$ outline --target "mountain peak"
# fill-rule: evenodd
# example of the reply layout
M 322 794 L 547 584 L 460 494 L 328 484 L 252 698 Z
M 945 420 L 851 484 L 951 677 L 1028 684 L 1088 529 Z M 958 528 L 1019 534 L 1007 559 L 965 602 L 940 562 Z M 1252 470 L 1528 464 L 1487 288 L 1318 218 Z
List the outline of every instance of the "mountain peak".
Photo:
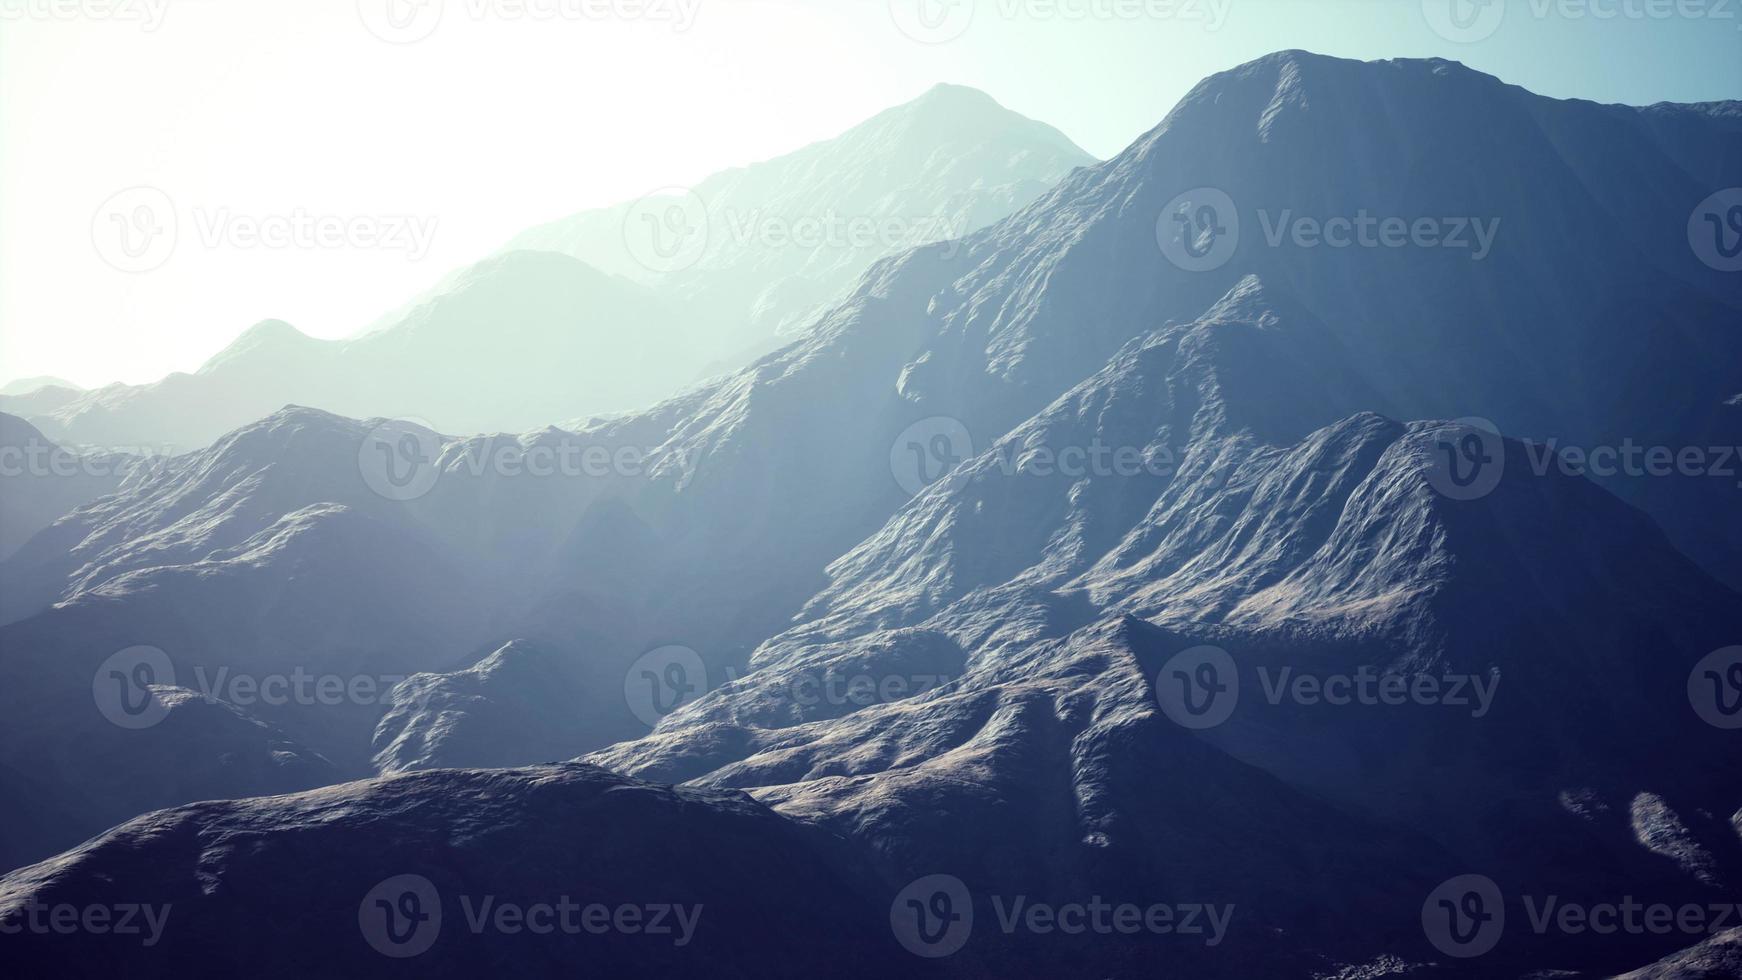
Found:
M 205 374 L 236 362 L 244 357 L 261 351 L 315 342 L 314 338 L 308 336 L 289 323 L 278 319 L 265 319 L 249 327 L 225 348 L 202 365 L 199 373 Z
M 919 96 L 905 104 L 910 107 L 949 105 L 983 108 L 1004 108 L 991 96 L 978 88 L 952 83 L 941 82 L 934 85 Z
M 1025 144 L 1042 143 L 1086 163 L 1093 159 L 1056 128 L 1010 109 L 982 90 L 958 84 L 938 83 L 913 99 L 880 112 L 825 144 L 857 146 L 863 143 L 882 147 L 916 141 L 929 149 L 941 145 L 1017 137 Z
M 33 394 L 47 388 L 59 388 L 77 392 L 85 389 L 75 383 L 58 377 L 46 375 L 16 379 L 0 387 L 0 395 L 17 396 Z

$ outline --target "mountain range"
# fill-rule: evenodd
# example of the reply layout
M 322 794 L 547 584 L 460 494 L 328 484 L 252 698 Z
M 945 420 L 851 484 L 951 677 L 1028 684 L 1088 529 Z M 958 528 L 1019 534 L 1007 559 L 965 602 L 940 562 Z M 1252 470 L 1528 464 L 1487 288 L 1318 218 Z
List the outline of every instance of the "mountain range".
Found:
M 688 188 L 567 217 L 519 234 L 498 253 L 445 277 L 438 285 L 349 340 L 318 340 L 277 319 L 255 324 L 196 371 L 145 385 L 110 385 L 79 394 L 54 388 L 0 395 L 0 409 L 26 418 L 51 438 L 73 445 L 155 447 L 162 452 L 187 452 L 291 403 L 358 417 L 405 417 L 458 433 L 520 432 L 568 419 L 646 408 L 698 380 L 741 365 L 775 347 L 813 313 L 839 299 L 874 260 L 917 245 L 955 239 L 1012 213 L 1091 158 L 1052 127 L 1021 117 L 971 88 L 940 86 L 832 138 L 776 158 L 720 173 Z
M 8 623 L 0 628 L 0 782 L 16 805 L 0 855 L 0 921 L 41 905 L 156 901 L 176 910 L 153 948 L 27 933 L 17 956 L 74 975 L 178 976 L 195 964 L 297 975 L 472 975 L 486 967 L 552 975 L 584 958 L 673 975 L 1498 976 L 1728 976 L 1735 936 L 1531 929 L 1534 901 L 1714 907 L 1742 900 L 1742 776 L 1735 737 L 1689 703 L 1700 664 L 1742 642 L 1742 490 L 1716 468 L 1597 472 L 1596 448 L 1742 446 L 1742 281 L 1703 261 L 1687 235 L 1702 201 L 1742 178 L 1742 104 L 1610 106 L 1545 98 L 1443 59 L 1357 63 L 1288 50 L 1207 78 L 1122 154 L 1071 172 L 979 230 L 875 258 L 843 296 L 808 285 L 784 312 L 742 295 L 764 337 L 805 322 L 783 347 L 643 410 L 502 436 L 281 407 L 77 507 L 0 562 Z M 581 884 L 599 901 L 702 904 L 696 956 L 631 935 L 529 942 L 462 926 L 477 894 L 529 901 Z M 546 227 L 485 265 L 515 282 L 574 276 L 630 296 L 648 291 L 586 251 L 611 219 L 595 216 Z M 1169 928 L 1067 938 L 1009 917 L 1012 897 L 1053 909 L 1084 903 L 1167 910 Z M 1505 935 L 1489 950 L 1425 929 L 1436 896 L 1473 875 L 1495 888 Z M 401 910 L 444 913 L 429 957 L 383 957 L 370 902 L 388 885 Z M 368 680 L 342 697 L 266 700 L 219 677 Z M 847 272 L 721 248 L 717 269 L 834 280 Z M 683 296 L 699 273 L 657 280 L 663 302 Z M 520 285 L 478 294 L 479 310 L 516 302 Z M 1325 694 L 1367 684 L 1392 696 L 1339 701 Z M 397 325 L 351 343 L 399 344 Z M 471 302 L 463 285 L 425 306 Z

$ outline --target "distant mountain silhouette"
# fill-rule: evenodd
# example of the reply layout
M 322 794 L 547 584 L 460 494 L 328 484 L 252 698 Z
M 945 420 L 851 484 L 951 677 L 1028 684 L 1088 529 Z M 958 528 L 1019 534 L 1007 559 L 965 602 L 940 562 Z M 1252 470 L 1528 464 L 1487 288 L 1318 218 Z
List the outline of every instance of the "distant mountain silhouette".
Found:
M 175 946 L 126 959 L 138 975 L 172 975 L 194 952 L 240 970 L 263 941 L 297 969 L 342 975 L 390 968 L 353 928 L 357 894 L 391 873 L 446 874 L 462 890 L 541 891 L 563 874 L 657 852 L 657 881 L 760 909 L 773 893 L 846 943 L 852 968 L 943 976 L 1510 976 L 1605 972 L 1724 956 L 1681 935 L 1539 932 L 1513 925 L 1493 952 L 1465 960 L 1436 947 L 1422 916 L 1441 883 L 1478 873 L 1498 886 L 1509 923 L 1527 922 L 1522 896 L 1707 905 L 1742 895 L 1740 749 L 1689 698 L 1696 663 L 1742 638 L 1736 481 L 1706 473 L 1581 473 L 1542 448 L 1742 445 L 1742 282 L 1701 261 L 1687 234 L 1695 206 L 1742 175 L 1737 105 L 1625 107 L 1546 99 L 1441 59 L 1355 63 L 1290 50 L 1208 78 L 1135 144 L 977 233 L 882 258 L 788 346 L 646 410 L 510 438 L 390 430 L 424 479 L 416 495 L 384 490 L 371 470 L 380 424 L 285 408 L 67 516 L 1 566 L 39 600 L 0 630 L 0 770 L 25 792 L 5 858 L 28 866 L 0 879 L 0 912 L 127 893 L 196 904 Z M 315 753 L 345 775 L 394 774 L 315 793 L 152 813 L 53 859 L 134 809 L 193 804 L 175 747 L 110 725 L 92 705 L 92 672 L 131 643 L 162 648 L 179 684 L 201 667 L 407 677 L 367 703 L 249 708 L 271 735 L 212 725 L 201 746 L 283 739 L 293 767 L 226 773 L 242 793 L 279 792 Z M 1231 905 L 1234 925 L 1218 944 L 1145 934 L 1063 941 L 998 924 L 1004 898 Z M 902 932 L 905 888 L 941 874 L 956 879 L 976 918 L 958 953 L 931 960 L 902 951 L 933 940 Z M 666 963 L 676 973 L 813 975 L 812 932 L 783 961 L 758 923 L 735 924 L 744 944 Z M 538 976 L 571 967 L 474 937 L 405 967 L 461 973 L 483 961 Z M 1402 701 L 1342 704 L 1297 694 L 1276 676 L 1401 684 Z M 241 944 L 238 923 L 274 921 L 281 902 L 338 926 Z M 753 805 L 754 839 L 709 861 L 689 850 Z M 609 471 L 528 477 L 528 458 L 625 454 Z M 91 744 L 136 778 L 123 798 L 66 746 Z M 505 772 L 446 768 L 522 764 L 556 753 L 585 763 Z M 95 946 L 60 953 L 91 974 L 117 962 Z M 497 260 L 587 268 L 571 257 L 533 251 Z M 286 879 L 341 882 L 317 895 Z M 1323 244 L 1341 217 L 1351 244 Z

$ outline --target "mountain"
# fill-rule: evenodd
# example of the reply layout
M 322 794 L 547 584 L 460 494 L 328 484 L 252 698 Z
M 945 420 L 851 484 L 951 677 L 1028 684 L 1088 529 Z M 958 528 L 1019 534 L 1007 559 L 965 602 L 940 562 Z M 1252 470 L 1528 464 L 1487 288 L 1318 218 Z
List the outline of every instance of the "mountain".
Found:
M 467 431 L 522 430 L 605 405 L 621 406 L 657 399 L 690 378 L 699 365 L 659 335 L 667 318 L 660 301 L 640 286 L 603 274 L 560 254 L 515 251 L 479 264 L 442 294 L 416 307 L 392 329 L 345 342 L 313 339 L 280 320 L 257 323 L 192 375 L 176 374 L 148 387 L 112 386 L 96 390 L 49 413 L 49 431 L 95 444 L 115 445 L 138 439 L 168 440 L 175 450 L 203 447 L 238 426 L 292 404 L 313 401 L 328 409 L 357 416 L 423 417 Z
M 0 396 L 24 396 L 33 394 L 42 389 L 51 387 L 65 389 L 76 392 L 82 390 L 79 386 L 72 382 L 54 376 L 37 376 L 27 378 L 17 379 L 0 386 Z
M 714 330 L 730 332 L 725 352 L 771 342 L 802 327 L 840 300 L 873 261 L 913 247 L 962 237 L 1021 208 L 1077 168 L 1095 162 L 1056 129 L 1009 111 L 977 89 L 941 84 L 910 103 L 889 109 L 839 136 L 768 161 L 710 176 L 688 191 L 655 195 L 626 205 L 578 214 L 522 232 L 507 247 L 560 251 L 627 278 L 659 282 Z M 672 208 L 694 211 L 695 227 L 669 264 L 623 238 L 641 234 L 649 217 L 659 219 Z M 827 247 L 804 247 L 807 233 L 825 241 Z
M 14 405 L 53 438 L 95 445 L 150 445 L 190 450 L 291 403 L 356 417 L 407 417 L 452 433 L 526 431 L 565 420 L 645 408 L 702 378 L 742 364 L 779 344 L 843 296 L 872 262 L 913 246 L 955 238 L 996 221 L 1034 199 L 1076 167 L 1094 161 L 1053 128 L 1017 115 L 975 90 L 942 85 L 911 103 L 893 108 L 837 137 L 769 161 L 717 174 L 678 198 L 650 198 L 572 216 L 523 233 L 497 254 L 452 274 L 433 289 L 350 341 L 318 341 L 277 320 L 256 324 L 192 375 L 176 374 L 148 386 L 113 385 L 63 400 Z
M 78 506 L 117 489 L 133 469 L 152 463 L 138 455 L 124 452 L 75 452 L 49 440 L 31 424 L 13 415 L 0 413 L 0 508 L 0 562 L 12 555 L 35 533 Z
M 1742 974 L 1742 929 L 1730 929 L 1648 967 L 1622 975 L 1618 980 L 1716 980 Z
M 515 764 L 552 751 L 685 792 L 746 792 L 781 821 L 839 842 L 843 888 L 792 892 L 808 910 L 856 897 L 884 948 L 942 952 L 907 912 L 976 913 L 955 955 L 902 962 L 953 976 L 1174 972 L 1194 976 L 1575 975 L 1643 966 L 1691 945 L 1686 935 L 1532 932 L 1525 899 L 1722 904 L 1742 889 L 1737 746 L 1690 701 L 1690 678 L 1742 636 L 1732 481 L 1694 473 L 1597 474 L 1543 448 L 1725 446 L 1742 386 L 1742 284 L 1702 262 L 1686 236 L 1694 206 L 1742 174 L 1734 104 L 1637 109 L 1544 99 L 1444 60 L 1357 63 L 1286 51 L 1206 79 L 1154 131 L 985 230 L 883 259 L 791 345 L 645 411 L 522 436 L 466 439 L 302 409 L 282 410 L 36 536 L 33 580 L 47 607 L 0 629 L 11 686 L 0 705 L 0 746 L 32 740 L 0 763 L 43 786 L 79 783 L 51 746 L 78 742 L 96 666 L 131 643 L 161 647 L 177 678 L 213 662 L 264 674 L 311 661 L 337 677 L 412 674 L 365 703 L 288 705 L 260 718 L 342 768 L 395 774 L 307 796 L 226 805 L 285 833 L 199 859 L 242 892 L 270 894 L 313 806 L 337 845 L 296 848 L 301 874 L 363 884 L 393 872 L 368 849 L 454 838 L 447 812 L 487 835 L 498 814 L 458 784 L 506 777 L 443 767 Z M 130 894 L 167 894 L 190 881 L 177 841 L 231 839 L 234 823 L 180 831 L 189 811 L 170 811 L 0 882 L 15 904 L 127 875 Z M 1001 923 L 1014 895 L 1052 907 L 1092 901 L 1237 910 L 1224 944 L 1145 934 L 1074 941 Z M 1510 925 L 1499 948 L 1468 961 L 1435 947 L 1422 916 L 1437 891 L 1473 873 L 1495 883 Z M 62 812 L 24 795 L 25 824 L 56 831 L 11 841 L 13 861 L 41 860 L 114 822 L 67 794 Z M 1403 220 L 1406 244 L 1323 246 L 1296 219 L 1358 218 Z M 403 793 L 422 816 L 384 826 L 356 795 Z M 614 465 L 534 475 L 528 460 L 602 455 Z M 342 927 L 299 962 L 338 962 L 358 942 Z M 126 764 L 167 777 L 179 760 L 135 743 Z M 408 483 L 373 471 L 383 446 L 417 466 Z M 355 921 L 351 892 L 298 905 Z M 208 949 L 237 929 L 196 923 L 190 944 Z M 152 806 L 192 802 L 166 780 Z M 1363 684 L 1390 695 L 1336 700 Z M 537 974 L 536 953 L 502 954 Z
M 14 381 L 0 388 L 0 410 L 12 415 L 37 417 L 46 415 L 79 398 L 84 390 L 71 382 L 47 376 Z
M 5 961 L 29 975 L 175 977 L 216 972 L 264 977 L 478 976 L 512 962 L 551 976 L 582 963 L 610 974 L 710 977 L 891 976 L 906 966 L 891 944 L 853 938 L 886 910 L 870 908 L 834 842 L 735 793 L 658 787 L 570 763 L 518 770 L 425 773 L 255 801 L 203 803 L 134 820 L 62 858 L 20 870 L 0 881 L 0 919 L 22 921 L 31 905 L 117 903 L 150 910 L 138 917 L 138 934 L 70 937 L 25 929 L 6 938 Z M 317 854 L 343 872 L 310 876 L 310 860 Z M 362 824 L 383 835 L 380 845 L 356 834 Z M 392 920 L 402 910 L 420 918 Z

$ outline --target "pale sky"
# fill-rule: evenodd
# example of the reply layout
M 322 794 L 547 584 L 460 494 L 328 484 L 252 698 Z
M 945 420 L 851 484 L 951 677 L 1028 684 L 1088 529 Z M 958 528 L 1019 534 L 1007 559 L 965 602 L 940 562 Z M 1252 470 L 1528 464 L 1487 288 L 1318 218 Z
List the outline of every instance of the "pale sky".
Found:
M 279 317 L 316 336 L 344 337 L 527 226 L 587 207 L 610 204 L 824 139 L 943 80 L 982 88 L 1010 108 L 1055 125 L 1095 155 L 1111 156 L 1156 122 L 1201 77 L 1283 47 L 1350 57 L 1446 56 L 1548 95 L 1634 103 L 1742 98 L 1742 4 L 1734 0 L 1515 0 L 1450 25 L 1443 0 L 0 0 L 0 380 L 50 373 L 87 385 L 152 381 L 173 370 L 192 370 L 254 321 Z M 178 224 L 155 248 L 131 247 L 113 221 L 165 206 Z M 247 237 L 257 229 L 294 233 L 271 247 Z M 346 231 L 317 234 L 316 217 L 343 222 Z

